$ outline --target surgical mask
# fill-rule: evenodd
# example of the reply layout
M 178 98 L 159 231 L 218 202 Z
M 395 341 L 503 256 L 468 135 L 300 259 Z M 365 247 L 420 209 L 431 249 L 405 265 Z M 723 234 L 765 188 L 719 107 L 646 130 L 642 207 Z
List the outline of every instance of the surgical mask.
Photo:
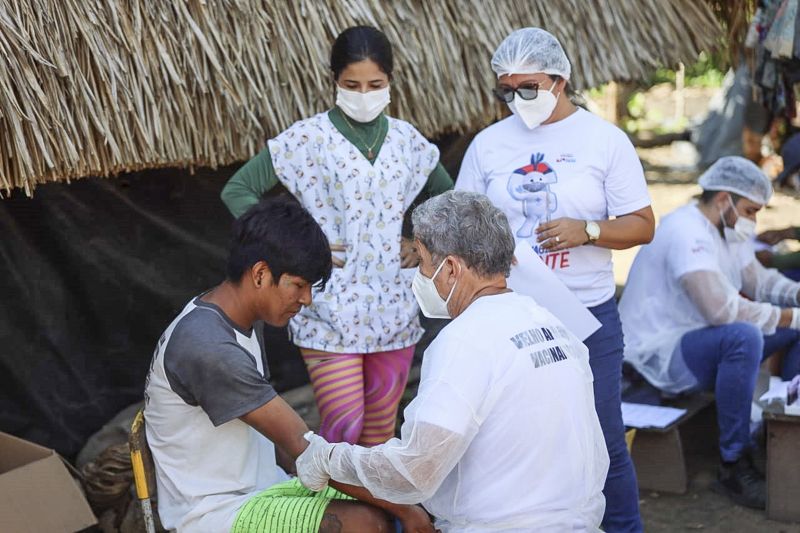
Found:
M 751 220 L 740 215 L 729 196 L 731 207 L 737 216 L 737 220 L 732 228 L 727 226 L 723 212 L 720 213 L 723 226 L 723 231 L 726 241 L 731 243 L 744 242 L 753 238 L 756 233 L 756 224 Z
M 424 316 L 430 318 L 451 319 L 447 306 L 453 294 L 457 283 L 454 284 L 446 300 L 440 296 L 433 281 L 441 270 L 446 259 L 441 262 L 431 278 L 425 277 L 418 268 L 412 282 L 412 291 L 417 301 Z
M 337 85 L 337 90 L 336 105 L 349 117 L 358 122 L 364 123 L 370 122 L 380 115 L 380 114 L 390 102 L 390 90 L 388 85 L 384 88 L 363 93 L 356 91 L 347 90 Z
M 551 116 L 557 104 L 557 96 L 553 94 L 555 82 L 548 91 L 540 91 L 535 99 L 531 100 L 525 100 L 520 98 L 519 94 L 515 94 L 513 101 L 508 104 L 509 109 L 515 114 L 520 117 L 525 124 L 530 129 L 534 129 Z

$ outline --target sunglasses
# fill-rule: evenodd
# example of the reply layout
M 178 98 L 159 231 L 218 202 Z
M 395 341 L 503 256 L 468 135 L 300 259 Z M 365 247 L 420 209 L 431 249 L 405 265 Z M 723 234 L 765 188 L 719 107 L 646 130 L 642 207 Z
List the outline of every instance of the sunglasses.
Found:
M 493 89 L 493 93 L 501 102 L 510 103 L 514 100 L 514 96 L 515 94 L 519 95 L 522 100 L 533 100 L 537 98 L 539 89 L 539 83 L 532 83 L 513 88 L 505 86 L 499 86 Z

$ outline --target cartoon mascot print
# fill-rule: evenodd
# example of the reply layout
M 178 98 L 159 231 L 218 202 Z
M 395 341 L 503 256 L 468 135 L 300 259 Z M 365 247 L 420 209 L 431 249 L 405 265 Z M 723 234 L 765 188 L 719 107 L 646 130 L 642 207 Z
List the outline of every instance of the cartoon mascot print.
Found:
M 522 202 L 525 219 L 523 225 L 517 230 L 516 237 L 524 239 L 532 238 L 535 229 L 541 221 L 547 221 L 556 209 L 557 205 L 557 197 L 550 189 L 550 185 L 558 182 L 556 173 L 547 163 L 543 162 L 544 154 L 537 153 L 531 156 L 530 164 L 514 170 L 508 180 L 507 190 L 514 199 Z

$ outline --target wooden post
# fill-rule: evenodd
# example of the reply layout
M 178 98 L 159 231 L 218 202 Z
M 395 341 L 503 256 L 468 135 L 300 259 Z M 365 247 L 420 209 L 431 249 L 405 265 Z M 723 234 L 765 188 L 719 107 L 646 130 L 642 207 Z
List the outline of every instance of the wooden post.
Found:
M 605 103 L 604 103 L 606 119 L 615 124 L 618 124 L 619 118 L 617 111 L 617 103 L 619 92 L 619 87 L 617 83 L 612 81 L 606 85 L 605 99 Z
M 685 94 L 684 90 L 685 86 L 685 65 L 681 62 L 676 73 L 676 82 L 675 105 L 675 120 L 677 124 L 682 120 L 685 114 Z
M 797 501 L 800 496 L 800 449 L 798 445 L 800 437 L 800 417 L 783 414 L 783 405 L 770 404 L 763 411 L 767 434 L 767 469 L 766 474 L 767 496 L 767 506 L 766 513 L 768 517 L 775 520 L 794 521 L 800 520 L 800 506 Z

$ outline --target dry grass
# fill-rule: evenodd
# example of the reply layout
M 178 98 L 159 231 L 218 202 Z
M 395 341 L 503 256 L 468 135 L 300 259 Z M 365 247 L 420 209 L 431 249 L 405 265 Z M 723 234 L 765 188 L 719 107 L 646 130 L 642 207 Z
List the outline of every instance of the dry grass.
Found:
M 217 166 L 248 158 L 259 150 L 265 139 L 300 118 L 327 108 L 332 104 L 333 86 L 327 68 L 328 47 L 339 30 L 361 22 L 383 28 L 395 46 L 397 68 L 391 113 L 410 121 L 428 136 L 479 129 L 495 119 L 499 109 L 489 98 L 494 79 L 488 63 L 493 49 L 510 30 L 527 25 L 545 26 L 562 40 L 573 62 L 574 84 L 579 89 L 614 80 L 643 78 L 657 66 L 693 61 L 700 50 L 708 50 L 721 42 L 721 30 L 709 5 L 693 0 L 500 0 L 492 2 L 461 0 L 330 0 L 317 2 L 273 0 L 0 0 L 0 194 L 19 186 L 30 196 L 36 184 L 164 166 Z

